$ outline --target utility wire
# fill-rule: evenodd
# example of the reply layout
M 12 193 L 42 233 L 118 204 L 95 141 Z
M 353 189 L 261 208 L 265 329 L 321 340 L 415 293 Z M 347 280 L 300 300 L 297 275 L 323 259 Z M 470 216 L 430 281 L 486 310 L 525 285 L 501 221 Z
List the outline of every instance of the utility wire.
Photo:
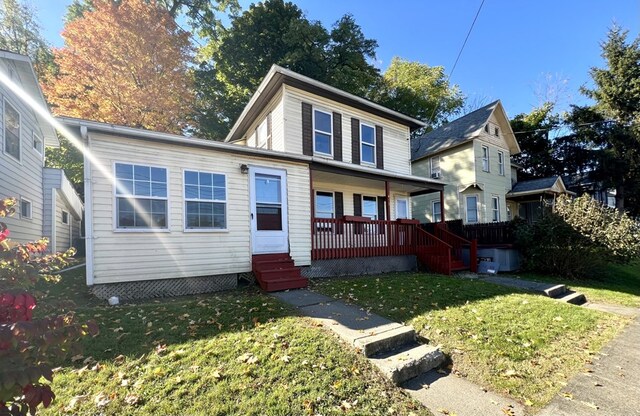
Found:
M 459 60 L 465 47 L 474 27 L 479 15 L 485 1 L 486 0 L 482 0 L 479 6 L 474 18 L 468 31 L 464 41 L 459 51 L 453 66 L 448 76 L 446 81 L 448 83 L 452 75 L 455 70 Z M 440 105 L 442 100 L 442 97 L 434 108 L 430 117 L 427 123 L 428 125 L 432 122 L 436 112 Z

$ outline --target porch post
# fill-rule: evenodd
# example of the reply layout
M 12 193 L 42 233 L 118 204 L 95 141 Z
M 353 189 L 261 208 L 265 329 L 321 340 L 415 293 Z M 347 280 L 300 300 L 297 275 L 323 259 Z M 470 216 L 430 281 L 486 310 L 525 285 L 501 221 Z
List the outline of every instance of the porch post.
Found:
M 310 199 L 310 227 L 311 249 L 311 259 L 315 260 L 316 243 L 314 233 L 314 224 L 315 208 L 314 210 L 315 198 L 313 184 L 312 170 L 309 167 L 309 177 Z
M 440 191 L 440 198 L 441 216 L 441 223 L 445 224 L 445 217 L 444 198 L 444 189 Z
M 386 220 L 391 220 L 390 203 L 390 202 L 389 182 L 385 181 L 385 195 L 386 215 Z

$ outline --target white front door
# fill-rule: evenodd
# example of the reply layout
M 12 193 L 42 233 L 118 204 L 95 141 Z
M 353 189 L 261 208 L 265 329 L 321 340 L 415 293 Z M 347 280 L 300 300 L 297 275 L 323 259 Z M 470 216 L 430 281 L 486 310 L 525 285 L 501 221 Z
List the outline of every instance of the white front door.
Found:
M 282 170 L 258 167 L 250 167 L 250 197 L 252 250 L 252 254 L 289 253 L 288 238 L 287 189 L 286 171 Z

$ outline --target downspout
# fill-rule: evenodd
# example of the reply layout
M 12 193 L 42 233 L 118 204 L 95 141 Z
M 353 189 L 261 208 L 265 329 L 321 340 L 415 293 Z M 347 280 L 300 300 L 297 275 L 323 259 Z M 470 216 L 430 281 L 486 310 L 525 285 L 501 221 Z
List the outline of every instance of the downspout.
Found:
M 80 126 L 80 130 L 81 138 L 84 144 L 84 150 L 83 154 L 84 164 L 84 183 L 85 205 L 85 238 L 86 272 L 86 282 L 88 286 L 93 286 L 94 282 L 94 262 L 93 239 L 93 229 L 92 206 L 93 195 L 92 194 L 92 172 L 90 159 L 86 156 L 90 150 L 90 139 L 88 135 L 88 131 L 86 126 Z
M 56 212 L 57 206 L 56 201 L 57 193 L 56 188 L 51 188 L 51 196 L 52 200 L 51 205 L 51 229 L 50 252 L 55 254 L 57 251 L 56 224 Z

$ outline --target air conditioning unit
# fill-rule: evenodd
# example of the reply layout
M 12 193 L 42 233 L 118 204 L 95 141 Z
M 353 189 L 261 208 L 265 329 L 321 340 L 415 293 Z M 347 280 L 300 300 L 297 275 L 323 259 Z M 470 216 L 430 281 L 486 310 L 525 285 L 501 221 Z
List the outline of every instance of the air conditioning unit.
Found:
M 439 172 L 435 172 L 431 174 L 431 177 L 434 179 L 440 179 L 441 175 Z

